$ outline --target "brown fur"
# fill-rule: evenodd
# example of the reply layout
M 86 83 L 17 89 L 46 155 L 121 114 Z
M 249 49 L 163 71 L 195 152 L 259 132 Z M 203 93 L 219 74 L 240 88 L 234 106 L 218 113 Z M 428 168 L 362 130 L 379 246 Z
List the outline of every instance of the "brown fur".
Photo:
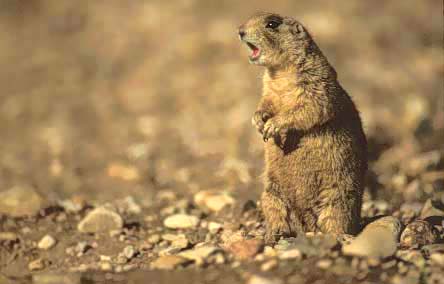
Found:
M 265 144 L 265 189 L 262 195 L 261 203 L 267 226 L 267 241 L 271 242 L 279 235 L 294 235 L 300 230 L 339 234 L 355 234 L 359 229 L 361 207 L 365 173 L 367 169 L 367 146 L 359 115 L 354 104 L 337 80 L 336 73 L 304 27 L 294 19 L 268 13 L 260 13 L 249 19 L 240 29 L 241 39 L 259 48 L 261 52 L 259 58 L 249 58 L 252 63 L 267 67 L 263 79 L 263 95 L 252 121 L 264 138 Z M 274 18 L 280 25 L 275 30 L 265 26 Z

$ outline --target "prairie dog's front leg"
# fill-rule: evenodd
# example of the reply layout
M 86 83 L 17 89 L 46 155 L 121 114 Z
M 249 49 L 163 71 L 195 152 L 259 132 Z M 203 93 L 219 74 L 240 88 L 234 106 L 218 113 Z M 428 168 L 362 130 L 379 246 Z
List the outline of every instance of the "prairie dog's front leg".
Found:
M 275 115 L 273 111 L 273 107 L 272 103 L 267 97 L 263 96 L 260 101 L 257 109 L 252 118 L 252 123 L 261 134 L 263 134 L 264 128 L 265 125 L 267 121 Z

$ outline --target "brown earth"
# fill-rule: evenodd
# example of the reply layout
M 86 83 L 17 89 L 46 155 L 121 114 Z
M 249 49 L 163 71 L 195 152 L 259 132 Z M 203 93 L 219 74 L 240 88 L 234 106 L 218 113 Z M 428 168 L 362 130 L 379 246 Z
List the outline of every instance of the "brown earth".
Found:
M 442 211 L 444 184 L 444 76 L 442 4 L 432 0 L 416 1 L 257 1 L 253 2 L 180 0 L 168 1 L 96 1 L 87 3 L 72 1 L 21 1 L 5 0 L 0 3 L 0 116 L 0 197 L 0 271 L 0 283 L 96 283 L 221 283 L 417 283 L 441 283 L 444 261 Z M 289 258 L 267 255 L 268 247 L 247 247 L 252 260 L 239 260 L 229 246 L 235 241 L 262 238 L 263 224 L 255 203 L 261 190 L 263 142 L 249 122 L 260 95 L 260 69 L 247 64 L 247 52 L 237 39 L 236 29 L 247 17 L 260 9 L 294 16 L 305 24 L 335 68 L 344 87 L 353 97 L 361 112 L 369 141 L 371 161 L 363 212 L 366 217 L 389 213 L 407 224 L 419 217 L 434 225 L 436 237 L 432 243 L 400 250 L 392 257 L 379 262 L 343 255 L 339 244 L 326 248 L 329 241 L 316 241 L 317 236 L 308 236 L 308 244 L 296 245 L 301 256 Z M 87 213 L 106 203 L 112 203 L 125 222 L 123 228 L 109 233 L 88 234 L 79 232 L 77 226 Z M 166 272 L 152 265 L 162 255 L 177 255 L 188 249 L 194 252 L 200 242 L 218 249 L 199 260 L 174 259 L 183 262 Z M 194 228 L 170 229 L 162 225 L 165 218 L 177 213 L 184 213 L 198 217 L 199 224 Z M 18 191 L 10 189 L 23 188 L 24 196 L 33 192 L 38 194 L 10 207 L 6 206 Z M 47 250 L 38 248 L 39 241 L 48 233 L 58 242 Z M 173 236 L 185 234 L 187 245 L 174 248 Z M 123 259 L 124 248 L 133 247 L 137 253 Z M 211 221 L 220 224 L 221 228 L 211 232 Z M 230 206 L 215 210 L 223 201 Z M 34 212 L 35 201 L 40 212 Z M 202 194 L 206 190 L 216 194 Z

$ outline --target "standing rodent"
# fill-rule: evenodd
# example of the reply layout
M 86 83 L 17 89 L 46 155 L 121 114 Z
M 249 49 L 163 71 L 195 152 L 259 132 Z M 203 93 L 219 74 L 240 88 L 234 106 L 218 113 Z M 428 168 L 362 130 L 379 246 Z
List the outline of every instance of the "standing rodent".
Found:
M 337 235 L 358 233 L 360 223 L 360 215 L 365 176 L 367 168 L 367 144 L 359 114 L 352 100 L 338 82 L 336 73 L 303 25 L 292 18 L 270 13 L 260 13 L 255 15 L 239 28 L 239 36 L 252 52 L 249 58 L 250 62 L 267 68 L 263 77 L 263 93 L 258 107 L 253 117 L 252 122 L 263 136 L 265 144 L 265 188 L 260 200 L 267 227 L 266 242 L 274 242 L 278 236 L 295 236 L 298 231 L 318 231 Z

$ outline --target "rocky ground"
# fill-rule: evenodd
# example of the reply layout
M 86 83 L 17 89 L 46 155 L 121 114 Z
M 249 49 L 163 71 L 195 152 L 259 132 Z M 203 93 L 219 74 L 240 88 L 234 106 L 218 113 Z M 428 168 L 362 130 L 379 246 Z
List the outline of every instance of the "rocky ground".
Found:
M 182 195 L 172 190 L 162 190 L 153 197 L 154 203 L 145 203 L 130 196 L 105 204 L 93 205 L 82 199 L 66 199 L 45 206 L 45 200 L 29 187 L 17 186 L 0 194 L 1 230 L 0 236 L 1 276 L 0 280 L 21 283 L 31 279 L 36 283 L 89 283 L 113 281 L 128 283 L 144 283 L 148 279 L 155 283 L 221 283 L 276 284 L 283 283 L 443 283 L 444 254 L 443 231 L 444 209 L 444 194 L 436 194 L 424 203 L 415 201 L 405 202 L 398 208 L 384 200 L 372 200 L 367 196 L 363 206 L 363 214 L 368 222 L 372 220 L 357 237 L 347 236 L 337 239 L 329 235 L 309 233 L 294 238 L 282 239 L 272 247 L 263 243 L 264 226 L 255 201 L 238 202 L 230 192 L 210 190 L 199 191 L 192 195 Z M 407 182 L 409 175 L 398 173 L 383 185 L 396 190 L 402 190 L 407 198 L 411 194 L 424 194 L 435 185 L 441 186 L 444 178 L 442 169 L 444 154 L 439 151 L 431 151 L 404 161 L 405 168 L 414 171 L 419 177 Z M 162 270 L 175 272 L 162 274 Z
M 5 1 L 0 2 L 0 63 L 4 71 L 0 75 L 0 248 L 0 283 L 157 283 L 301 284 L 306 283 L 444 283 L 444 108 L 442 36 L 442 8 L 437 1 L 358 1 L 255 1 L 257 7 L 234 0 L 219 2 L 191 0 L 160 1 L 98 1 L 81 4 L 74 1 Z M 361 112 L 369 142 L 370 165 L 363 206 L 363 231 L 357 236 L 344 236 L 339 239 L 326 235 L 309 233 L 294 238 L 282 239 L 273 246 L 263 244 L 264 226 L 257 201 L 261 190 L 262 141 L 249 122 L 260 95 L 260 70 L 248 65 L 244 48 L 237 42 L 236 27 L 255 10 L 271 10 L 293 15 L 305 23 L 338 72 L 340 81 L 353 97 Z

